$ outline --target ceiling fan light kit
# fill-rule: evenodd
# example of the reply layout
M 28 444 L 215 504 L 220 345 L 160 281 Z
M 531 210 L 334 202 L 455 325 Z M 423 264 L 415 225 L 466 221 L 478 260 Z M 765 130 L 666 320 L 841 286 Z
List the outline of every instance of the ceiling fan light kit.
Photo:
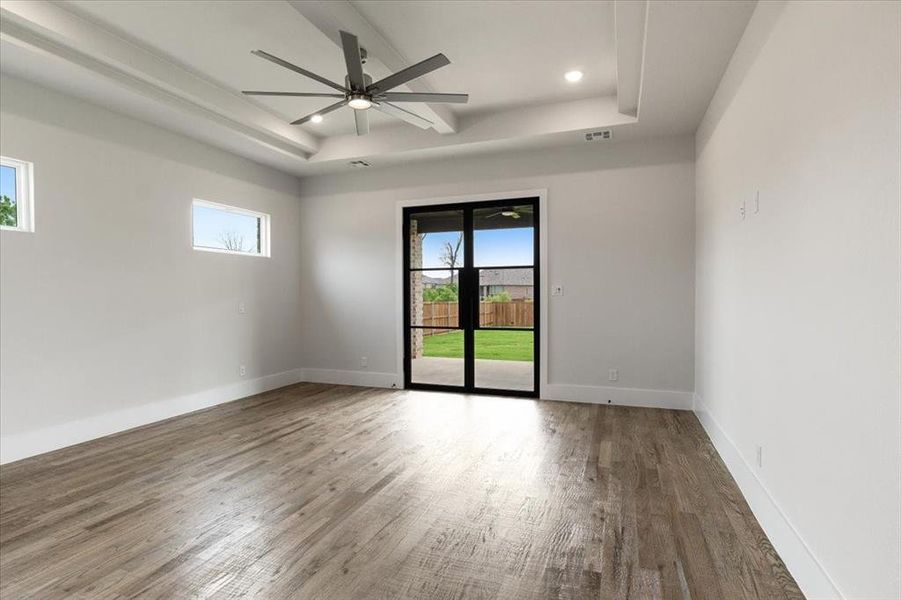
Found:
M 433 122 L 394 104 L 408 102 L 447 103 L 468 103 L 468 94 L 396 92 L 389 91 L 449 64 L 449 60 L 441 53 L 374 82 L 362 69 L 366 53 L 360 47 L 356 36 L 344 31 L 340 31 L 347 72 L 344 86 L 261 50 L 253 50 L 253 54 L 334 89 L 341 93 L 282 92 L 262 91 L 243 91 L 244 95 L 260 96 L 341 98 L 340 101 L 294 121 L 291 124 L 299 125 L 309 121 L 320 122 L 323 115 L 346 106 L 353 108 L 357 135 L 366 135 L 369 131 L 367 110 L 373 108 L 423 129 L 432 128 Z
M 504 207 L 497 211 L 482 218 L 485 219 L 493 219 L 500 217 L 515 219 L 519 219 L 523 217 L 523 215 L 531 215 L 532 211 L 530 206 L 509 206 L 508 207 Z
M 348 106 L 353 109 L 358 110 L 364 110 L 369 108 L 372 106 L 372 102 L 370 98 L 362 94 L 354 94 L 350 96 L 348 102 Z

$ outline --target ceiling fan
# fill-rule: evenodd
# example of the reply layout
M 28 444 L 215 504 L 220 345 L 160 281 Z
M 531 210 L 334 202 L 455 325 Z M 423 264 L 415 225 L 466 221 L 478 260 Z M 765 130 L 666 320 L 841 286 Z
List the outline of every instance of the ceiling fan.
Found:
M 375 82 L 363 70 L 367 52 L 360 47 L 356 36 L 345 31 L 340 32 L 347 73 L 343 86 L 261 50 L 251 51 L 255 55 L 335 89 L 338 93 L 281 92 L 269 91 L 242 91 L 244 95 L 263 96 L 342 98 L 338 102 L 292 122 L 295 126 L 311 121 L 316 114 L 320 116 L 346 106 L 353 108 L 357 135 L 365 135 L 370 131 L 367 109 L 373 108 L 426 130 L 433 125 L 430 121 L 393 103 L 417 102 L 440 103 L 468 103 L 468 94 L 393 92 L 391 90 L 408 82 L 449 64 L 449 60 L 442 54 L 438 54 Z

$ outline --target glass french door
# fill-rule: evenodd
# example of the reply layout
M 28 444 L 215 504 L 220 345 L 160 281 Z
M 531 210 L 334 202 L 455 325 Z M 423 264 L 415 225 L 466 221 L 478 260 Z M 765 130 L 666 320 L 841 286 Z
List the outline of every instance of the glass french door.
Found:
M 404 208 L 405 388 L 537 397 L 538 393 L 539 339 L 538 199 L 530 198 Z

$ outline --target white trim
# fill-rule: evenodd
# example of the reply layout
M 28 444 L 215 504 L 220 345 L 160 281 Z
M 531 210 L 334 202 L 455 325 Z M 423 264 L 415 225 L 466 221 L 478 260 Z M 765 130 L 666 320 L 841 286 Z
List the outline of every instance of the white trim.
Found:
M 23 433 L 0 436 L 0 465 L 73 445 L 224 403 L 232 401 L 302 381 L 302 369 L 294 369 L 282 372 L 169 399 L 102 414 Z
M 541 396 L 542 400 L 578 402 L 582 403 L 601 404 L 682 410 L 692 410 L 693 396 L 692 392 L 681 391 L 581 385 L 549 383 L 544 386 Z
M 14 169 L 15 173 L 16 227 L 0 226 L 0 230 L 7 231 L 34 232 L 34 163 L 8 157 L 0 156 L 0 166 L 5 166 Z
M 224 254 L 262 258 L 271 258 L 268 254 L 255 253 L 251 252 L 246 252 L 223 249 L 198 246 L 192 246 L 192 249 L 197 251 Z
M 806 597 L 820 599 L 842 599 L 846 598 L 793 524 L 730 437 L 712 415 L 700 397 L 695 393 L 694 410 L 711 441 L 735 480 L 758 522 Z
M 368 387 L 391 388 L 398 389 L 402 387 L 403 378 L 394 373 L 327 369 L 309 368 L 303 368 L 302 373 L 303 381 L 308 382 Z
M 271 216 L 267 213 L 195 198 L 191 202 L 191 224 L 192 246 L 193 250 L 208 252 L 246 256 L 271 258 L 270 247 L 270 226 Z M 196 205 L 202 207 L 259 219 L 260 237 L 259 252 L 247 252 L 195 245 L 193 238 L 194 232 L 193 209 Z
M 396 223 L 395 278 L 396 362 L 398 387 L 402 387 L 404 376 L 404 336 L 403 325 L 404 321 L 403 280 L 403 208 L 411 206 L 425 206 L 437 204 L 450 204 L 498 200 L 513 200 L 523 198 L 538 198 L 539 212 L 539 260 L 540 278 L 539 291 L 540 305 L 539 346 L 540 358 L 539 391 L 542 396 L 548 382 L 548 285 L 548 229 L 547 188 L 478 194 L 474 194 L 413 200 L 404 200 L 396 202 Z

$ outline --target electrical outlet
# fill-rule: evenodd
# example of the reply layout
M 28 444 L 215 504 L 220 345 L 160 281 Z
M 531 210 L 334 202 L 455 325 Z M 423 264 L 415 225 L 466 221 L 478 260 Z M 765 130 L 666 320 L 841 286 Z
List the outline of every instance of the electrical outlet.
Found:
M 242 378 L 243 377 L 246 375 L 246 366 L 244 365 L 240 365 L 239 370 L 239 374 Z
M 238 310 L 239 314 L 245 314 L 246 312 L 246 307 L 244 302 L 239 302 L 238 306 Z
M 614 369 L 609 369 L 608 376 L 609 381 L 613 382 L 618 381 L 618 369 L 612 368 Z
M 739 215 L 741 220 L 744 220 L 746 217 L 746 204 L 744 200 L 742 200 L 739 206 Z
M 361 367 L 365 368 L 368 367 L 368 357 L 364 356 L 362 357 L 361 358 L 360 363 Z
M 551 291 L 551 295 L 554 296 L 563 296 L 564 294 L 564 290 L 562 285 L 553 285 Z
M 763 467 L 763 450 L 762 446 L 757 446 L 756 449 L 756 461 L 758 469 Z

